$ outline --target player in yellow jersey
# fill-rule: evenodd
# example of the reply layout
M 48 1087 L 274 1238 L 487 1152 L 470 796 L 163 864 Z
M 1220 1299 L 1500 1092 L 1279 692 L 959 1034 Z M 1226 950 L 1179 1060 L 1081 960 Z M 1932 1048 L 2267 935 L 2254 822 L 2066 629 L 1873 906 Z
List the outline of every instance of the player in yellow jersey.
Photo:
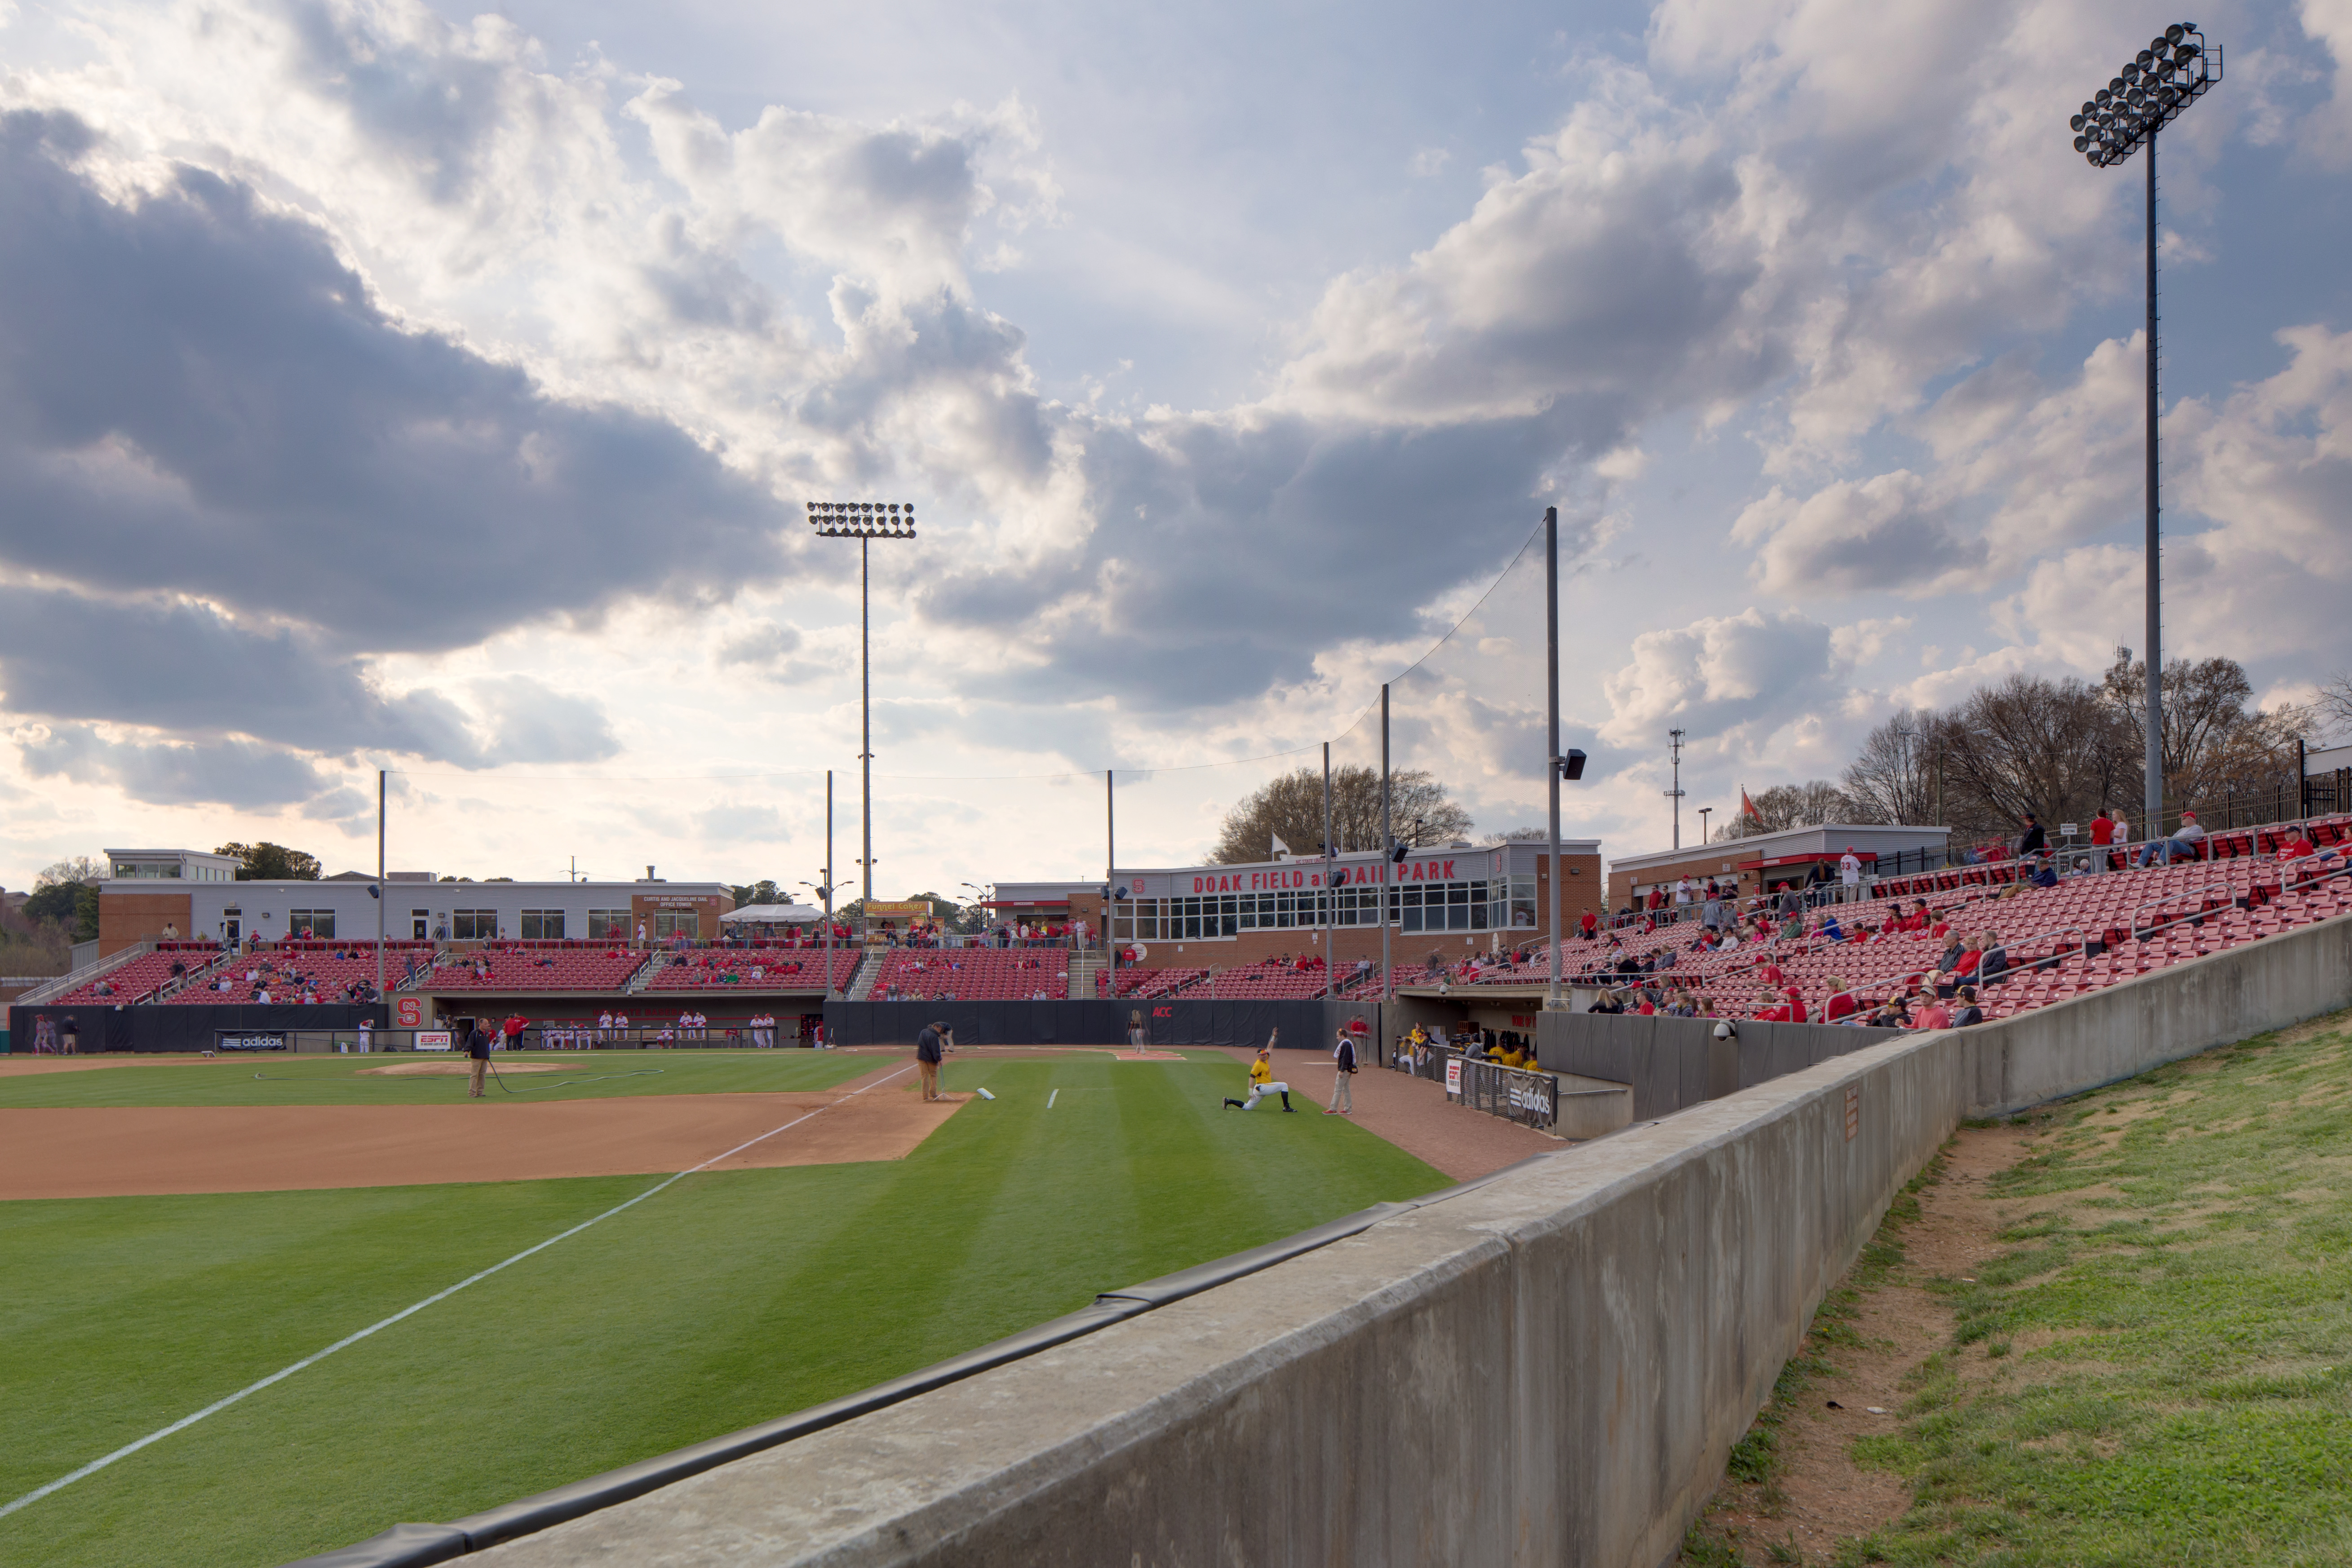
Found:
M 1249 1068 L 1250 1091 L 1246 1102 L 1225 1097 L 1223 1107 L 1249 1110 L 1268 1094 L 1280 1094 L 1285 1113 L 1292 1113 L 1287 1082 L 1275 1080 L 1269 1052 L 1278 1035 L 1278 1030 L 1270 1034 L 1267 1045 L 1261 1048 Z

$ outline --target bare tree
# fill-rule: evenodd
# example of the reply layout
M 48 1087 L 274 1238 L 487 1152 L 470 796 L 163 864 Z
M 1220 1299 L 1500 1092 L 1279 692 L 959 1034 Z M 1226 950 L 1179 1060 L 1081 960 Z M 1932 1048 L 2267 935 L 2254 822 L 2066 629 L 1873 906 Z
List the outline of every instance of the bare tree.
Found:
M 1853 814 L 1853 807 L 1837 785 L 1822 779 L 1799 784 L 1770 787 L 1748 798 L 1756 810 L 1756 819 L 1736 813 L 1732 821 L 1710 835 L 1716 841 L 1726 841 L 1803 826 L 1816 825 L 1846 820 Z
M 2233 660 L 2218 657 L 2197 661 L 2168 661 L 2160 687 L 2161 744 L 2168 809 L 2210 806 L 2235 796 L 2269 797 L 2278 811 L 2289 809 L 2277 799 L 2282 789 L 2293 790 L 2296 741 L 2308 738 L 2320 727 L 2327 696 L 2309 707 L 2290 706 L 2269 712 L 2247 710 L 2253 691 L 2242 667 Z M 2102 692 L 2137 739 L 2144 725 L 2146 662 L 2119 659 L 2103 679 Z
M 1298 853 L 1320 852 L 1324 838 L 1322 770 L 1311 766 L 1277 777 L 1237 804 L 1223 821 L 1217 843 L 1207 856 L 1211 864 L 1251 863 L 1271 859 L 1276 836 Z M 1391 820 L 1397 838 L 1417 847 L 1449 842 L 1468 833 L 1474 825 L 1470 813 L 1448 799 L 1444 785 L 1423 770 L 1403 770 L 1391 774 Z M 1335 852 L 1381 848 L 1381 781 L 1378 768 L 1354 765 L 1332 771 L 1332 818 Z
M 1868 733 L 1855 759 L 1843 773 L 1843 788 L 1858 821 L 1893 825 L 1934 823 L 1937 817 L 1936 768 L 1941 747 L 1943 720 L 1932 710 L 1904 709 Z
M 1979 688 L 1950 713 L 1941 733 L 1947 817 L 1959 838 L 2007 836 L 2016 831 L 2024 813 L 2032 810 L 2047 825 L 2088 817 L 2105 804 L 2127 802 L 2139 784 L 2138 736 L 2100 691 L 2079 680 L 2014 674 L 1993 685 Z
M 84 854 L 68 857 L 52 863 L 37 874 L 35 887 L 40 889 L 66 883 L 87 883 L 107 879 L 110 869 L 107 861 Z
M 2329 736 L 2344 736 L 2352 732 L 2352 672 L 2339 672 L 2323 685 L 2314 706 L 2317 721 L 2326 726 Z
M 1490 832 L 1485 836 L 1484 842 L 1490 845 L 1497 845 L 1519 841 L 1548 841 L 1549 837 L 1549 826 L 1521 826 L 1499 832 Z

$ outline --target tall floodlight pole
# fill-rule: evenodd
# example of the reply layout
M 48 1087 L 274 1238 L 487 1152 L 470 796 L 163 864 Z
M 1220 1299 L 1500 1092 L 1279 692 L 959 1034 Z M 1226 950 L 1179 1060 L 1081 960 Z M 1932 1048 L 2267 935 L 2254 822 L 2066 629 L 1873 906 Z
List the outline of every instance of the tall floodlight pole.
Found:
M 1383 1003 L 1393 1003 L 1394 994 L 1391 934 L 1392 872 L 1396 862 L 1391 821 L 1390 749 L 1390 686 L 1384 683 L 1381 690 L 1381 821 L 1382 850 L 1378 894 L 1380 898 Z
M 1107 861 L 1104 906 L 1101 915 L 1101 937 L 1109 981 L 1107 998 L 1114 1000 L 1117 996 L 1117 951 L 1113 936 L 1113 915 L 1117 900 L 1116 866 L 1114 770 L 1106 768 L 1106 810 Z
M 1325 960 L 1325 998 L 1330 998 L 1335 993 L 1336 956 L 1333 946 L 1336 925 L 1336 892 L 1332 879 L 1335 867 L 1329 741 L 1323 742 L 1323 796 L 1324 820 L 1322 878 L 1318 914 L 1322 935 L 1322 956 Z
M 872 903 L 874 858 L 872 852 L 870 681 L 870 543 L 876 539 L 913 538 L 917 537 L 913 504 L 808 501 L 806 505 L 809 520 L 820 538 L 855 538 L 860 541 L 861 636 L 861 740 L 862 810 L 861 864 L 863 898 L 867 905 Z
M 385 890 L 385 829 L 387 770 L 379 769 L 378 834 L 379 863 L 376 888 L 378 913 L 378 932 L 376 945 L 377 973 L 376 1001 L 382 1004 L 386 978 L 385 942 L 387 897 Z
M 833 913 L 833 898 L 836 883 L 834 870 L 834 772 L 827 768 L 825 776 L 825 852 L 823 886 L 821 893 L 824 915 L 824 961 L 827 999 L 834 999 L 835 988 L 832 963 L 833 933 L 835 926 Z
M 1672 848 L 1678 852 L 1680 847 L 1679 831 L 1679 802 L 1686 794 L 1679 786 L 1679 759 L 1685 732 L 1683 728 L 1670 729 L 1670 756 L 1673 771 L 1673 784 L 1669 790 L 1664 792 L 1673 802 Z
M 2074 148 L 2095 167 L 2117 167 L 2146 146 L 2146 567 L 2145 810 L 2148 837 L 2163 838 L 2162 673 L 2158 435 L 2158 340 L 2157 134 L 2222 78 L 2222 50 L 2208 44 L 2193 22 L 2170 25 L 2070 119 Z
M 1558 601 L 1557 507 L 1545 508 L 1548 723 L 1547 776 L 1548 780 L 1549 882 L 1549 906 L 1547 1009 L 1557 1010 L 1561 1007 L 1560 973 L 1562 967 L 1562 885 L 1564 875 L 1561 858 L 1560 757 Z

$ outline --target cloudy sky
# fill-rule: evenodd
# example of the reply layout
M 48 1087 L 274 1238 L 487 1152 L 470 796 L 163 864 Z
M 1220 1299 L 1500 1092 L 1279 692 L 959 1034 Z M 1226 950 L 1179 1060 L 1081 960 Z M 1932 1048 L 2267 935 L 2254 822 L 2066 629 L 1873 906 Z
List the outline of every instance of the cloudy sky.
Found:
M 1187 862 L 1231 800 L 1328 738 L 1365 758 L 1377 687 L 1479 608 L 1398 697 L 1398 763 L 1433 768 L 1493 831 L 1538 820 L 1542 788 L 1523 721 L 1540 698 L 1540 580 L 1522 550 L 1547 504 L 1562 510 L 1568 737 L 1595 758 L 1568 824 L 1623 853 L 1664 844 L 1664 731 L 1685 727 L 1690 809 L 1836 768 L 1877 718 L 2018 669 L 2092 674 L 2140 634 L 2141 166 L 2095 172 L 2070 150 L 2065 116 L 2173 15 L 2120 3 L 1670 0 L 1651 7 L 875 3 L 840 8 L 518 1 L 495 13 L 409 0 L 201 0 L 142 6 L 0 3 L 0 885 L 67 853 L 268 837 L 372 866 L 376 768 L 392 768 L 391 862 L 452 874 L 817 878 L 825 768 L 836 769 L 841 880 L 854 879 L 858 721 L 856 547 L 807 537 L 805 497 L 913 502 L 923 537 L 873 550 L 877 892 L 1100 873 L 1103 767 L 1118 768 L 1121 863 Z M 2352 4 L 2311 0 L 2201 13 L 2228 78 L 2163 140 L 2169 652 L 2237 656 L 2278 702 L 2352 663 Z

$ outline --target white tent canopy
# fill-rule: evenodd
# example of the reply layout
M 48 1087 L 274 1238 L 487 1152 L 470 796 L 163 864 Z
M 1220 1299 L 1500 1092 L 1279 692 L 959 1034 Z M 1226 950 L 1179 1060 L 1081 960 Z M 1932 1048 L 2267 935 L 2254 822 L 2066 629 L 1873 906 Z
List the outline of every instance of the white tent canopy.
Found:
M 749 905 L 720 915 L 721 926 L 780 925 L 808 925 L 819 923 L 823 918 L 823 910 L 817 906 L 786 904 Z

